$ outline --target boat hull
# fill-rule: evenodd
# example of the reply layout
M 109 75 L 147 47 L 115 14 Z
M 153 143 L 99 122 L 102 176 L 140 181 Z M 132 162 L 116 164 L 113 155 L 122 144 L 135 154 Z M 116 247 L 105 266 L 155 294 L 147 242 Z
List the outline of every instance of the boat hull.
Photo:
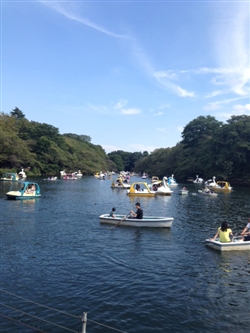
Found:
M 227 251 L 241 251 L 250 250 L 250 241 L 239 241 L 239 239 L 236 239 L 232 242 L 225 243 L 221 243 L 221 242 L 216 240 L 212 240 L 206 239 L 206 245 L 214 249 L 222 252 Z
M 180 190 L 177 192 L 181 195 L 188 195 L 189 191 L 187 190 Z
M 14 200 L 25 200 L 29 199 L 40 198 L 41 196 L 41 194 L 32 195 L 30 194 L 25 193 L 21 194 L 20 191 L 11 191 L 7 193 L 6 192 L 7 199 Z
M 219 195 L 216 193 L 208 193 L 210 192 L 207 193 L 201 190 L 198 190 L 198 194 L 200 195 L 207 196 L 216 197 Z
M 132 219 L 126 218 L 125 220 L 123 215 L 116 215 L 116 218 L 112 218 L 109 214 L 104 214 L 99 217 L 100 219 L 100 223 L 107 224 L 117 225 L 119 222 L 119 226 L 141 227 L 158 228 L 170 228 L 173 222 L 174 218 L 170 217 L 152 217 L 146 216 L 142 219 Z

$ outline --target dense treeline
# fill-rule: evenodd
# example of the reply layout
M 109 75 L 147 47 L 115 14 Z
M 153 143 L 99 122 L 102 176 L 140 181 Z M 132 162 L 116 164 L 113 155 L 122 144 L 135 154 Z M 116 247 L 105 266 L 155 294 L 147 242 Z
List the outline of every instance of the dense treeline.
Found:
M 184 129 L 182 133 L 182 141 L 172 148 L 158 149 L 138 162 L 135 167 L 135 172 L 144 171 L 152 175 L 163 176 L 167 176 L 174 174 L 178 180 L 183 181 L 192 176 L 198 175 L 204 179 L 208 179 L 215 175 L 218 180 L 229 180 L 233 183 L 239 183 L 250 184 L 250 116 L 244 115 L 239 116 L 232 116 L 225 124 L 218 121 L 212 116 L 200 116 L 189 123 Z
M 2 173 L 6 171 L 16 171 L 22 167 L 28 168 L 30 175 L 36 175 L 45 174 L 49 175 L 58 174 L 60 170 L 65 170 L 69 172 L 74 172 L 80 169 L 83 174 L 90 174 L 102 170 L 116 170 L 116 165 L 110 160 L 101 146 L 92 144 L 90 136 L 84 135 L 78 135 L 69 133 L 61 135 L 56 127 L 48 124 L 32 121 L 28 121 L 22 111 L 15 107 L 10 114 L 0 113 L 0 166 Z
M 60 170 L 75 171 L 79 169 L 85 174 L 92 174 L 100 170 L 127 171 L 134 171 L 138 173 L 146 172 L 151 175 L 162 177 L 174 174 L 178 181 L 184 181 L 191 177 L 199 176 L 206 179 L 216 176 L 218 180 L 229 180 L 233 183 L 239 183 L 250 184 L 250 115 L 233 116 L 225 123 L 218 121 L 212 116 L 201 116 L 193 120 L 183 128 L 182 139 L 176 146 L 169 148 L 160 148 L 149 154 L 147 151 L 130 153 L 120 150 L 106 154 L 102 146 L 91 144 L 91 138 L 87 135 L 80 135 L 69 133 L 61 135 L 56 127 L 46 124 L 27 120 L 21 110 L 14 108 L 10 114 L 0 113 L 0 167 L 2 172 L 10 170 L 15 171 L 23 166 L 29 168 L 30 173 L 35 175 L 44 174 L 58 174 Z
M 135 152 L 133 153 L 127 152 L 120 150 L 116 151 L 115 151 L 108 154 L 108 157 L 116 164 L 117 168 L 117 170 L 121 171 L 124 170 L 129 171 L 133 171 L 135 168 L 136 163 L 141 159 L 146 156 L 148 156 L 148 152 L 146 151 L 142 152 L 144 153 L 139 152 Z

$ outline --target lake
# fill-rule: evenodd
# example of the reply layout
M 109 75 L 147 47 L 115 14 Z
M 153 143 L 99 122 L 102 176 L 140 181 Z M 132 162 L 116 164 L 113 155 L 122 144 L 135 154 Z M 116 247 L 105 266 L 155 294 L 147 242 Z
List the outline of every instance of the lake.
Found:
M 80 333 L 82 326 L 79 317 L 86 311 L 88 316 L 87 333 L 108 333 L 117 331 L 133 333 L 166 332 L 247 333 L 250 328 L 250 251 L 221 253 L 205 246 L 205 239 L 213 236 L 223 220 L 227 220 L 234 233 L 242 232 L 250 215 L 250 187 L 235 187 L 231 193 L 219 193 L 217 197 L 207 197 L 190 194 L 197 193 L 200 185 L 186 184 L 190 195 L 182 196 L 176 191 L 182 187 L 173 188 L 173 195 L 148 198 L 128 197 L 125 190 L 111 189 L 111 180 L 98 180 L 93 175 L 76 180 L 67 180 L 47 181 L 40 178 L 26 179 L 40 183 L 42 197 L 36 200 L 18 201 L 6 200 L 6 193 L 11 185 L 6 182 L 0 182 L 1 222 L 1 312 L 1 331 L 7 333 L 17 333 L 35 332 L 28 327 L 35 326 L 39 332 L 66 332 L 66 330 L 27 316 L 27 313 Z M 141 204 L 145 215 L 169 216 L 175 218 L 171 229 L 134 228 L 103 225 L 99 224 L 99 215 L 110 212 L 112 207 L 116 207 L 116 214 L 128 214 L 138 200 Z M 132 182 L 142 180 L 137 177 L 131 177 Z M 53 308 L 70 315 L 53 312 Z M 25 324 L 19 325 L 16 320 L 20 320 Z M 42 308 L 39 304 L 52 308 Z

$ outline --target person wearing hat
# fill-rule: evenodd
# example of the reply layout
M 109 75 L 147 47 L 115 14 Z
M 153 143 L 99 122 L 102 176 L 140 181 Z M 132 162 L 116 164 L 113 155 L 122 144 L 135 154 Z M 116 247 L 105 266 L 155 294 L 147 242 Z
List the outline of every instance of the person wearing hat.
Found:
M 130 218 L 143 219 L 143 210 L 141 208 L 140 203 L 136 203 L 135 205 L 137 210 L 138 211 L 134 212 L 131 210 L 130 214 L 131 214 Z
M 110 213 L 110 217 L 115 218 L 116 218 L 115 214 L 113 213 L 117 210 L 115 209 L 117 208 L 113 207 Z

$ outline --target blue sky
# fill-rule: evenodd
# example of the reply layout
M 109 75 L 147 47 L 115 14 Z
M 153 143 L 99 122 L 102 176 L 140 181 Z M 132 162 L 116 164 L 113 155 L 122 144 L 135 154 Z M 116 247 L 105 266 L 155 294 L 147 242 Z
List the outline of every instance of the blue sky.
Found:
M 89 135 L 93 144 L 101 145 L 107 153 L 115 150 L 151 152 L 155 149 L 175 146 L 181 139 L 181 133 L 184 126 L 197 117 L 210 115 L 221 121 L 225 121 L 233 115 L 250 114 L 250 79 L 249 12 L 250 6 L 248 1 L 62 1 L 23 1 L 1 0 L 1 111 L 8 113 L 16 107 L 22 110 L 28 120 L 50 124 L 58 128 L 61 134 L 66 133 Z

